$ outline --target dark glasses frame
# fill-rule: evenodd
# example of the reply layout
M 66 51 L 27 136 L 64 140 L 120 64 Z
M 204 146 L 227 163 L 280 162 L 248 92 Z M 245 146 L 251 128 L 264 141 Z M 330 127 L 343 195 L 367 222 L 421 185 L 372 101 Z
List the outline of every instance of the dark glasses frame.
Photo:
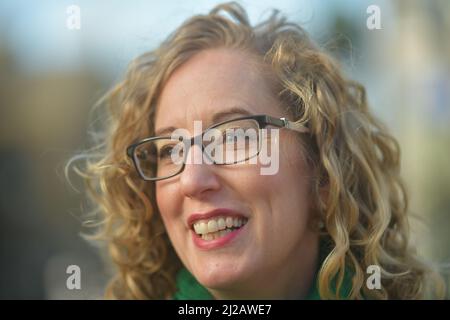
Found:
M 199 135 L 201 139 L 200 141 L 203 141 L 203 136 L 207 131 L 228 123 L 243 120 L 255 120 L 258 124 L 260 130 L 265 128 L 269 125 L 281 128 L 286 128 L 301 133 L 306 133 L 310 130 L 302 124 L 297 123 L 290 121 L 283 117 L 282 118 L 278 118 L 266 115 L 252 115 L 232 119 L 215 124 L 209 127 L 197 136 L 191 138 L 187 145 L 191 147 L 195 144 L 196 138 L 199 139 Z M 136 170 L 141 178 L 146 181 L 157 181 L 167 179 L 179 174 L 185 169 L 185 163 L 181 166 L 179 171 L 169 176 L 158 178 L 150 178 L 145 176 L 142 172 L 136 158 L 135 149 L 141 145 L 157 139 L 171 139 L 171 136 L 156 136 L 143 139 L 127 147 L 126 152 L 127 156 L 131 159 Z M 247 159 L 246 159 L 232 163 L 212 163 L 216 165 L 230 165 L 246 161 Z M 260 149 L 258 147 L 258 152 L 255 156 L 259 155 Z M 202 151 L 204 150 L 204 146 L 202 142 Z

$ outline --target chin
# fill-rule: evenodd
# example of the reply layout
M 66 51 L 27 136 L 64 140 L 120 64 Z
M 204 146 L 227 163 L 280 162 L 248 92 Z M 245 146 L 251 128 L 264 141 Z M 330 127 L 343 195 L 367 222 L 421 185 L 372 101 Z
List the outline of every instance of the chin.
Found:
M 233 287 L 237 284 L 241 283 L 246 278 L 246 274 L 245 270 L 236 269 L 236 266 L 226 266 L 220 267 L 216 264 L 213 263 L 212 265 L 200 269 L 196 276 L 197 280 L 204 286 L 208 288 L 215 289 L 225 289 Z

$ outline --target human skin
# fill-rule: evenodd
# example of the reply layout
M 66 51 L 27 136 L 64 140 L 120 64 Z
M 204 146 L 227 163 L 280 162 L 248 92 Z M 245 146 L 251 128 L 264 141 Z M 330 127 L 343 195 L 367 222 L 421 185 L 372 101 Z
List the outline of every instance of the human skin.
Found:
M 242 163 L 231 165 L 186 164 L 183 172 L 174 177 L 156 182 L 156 197 L 157 205 L 172 244 L 185 267 L 218 299 L 260 298 L 265 299 L 291 299 L 304 298 L 312 285 L 318 261 L 319 243 L 318 233 L 309 227 L 313 206 L 310 188 L 312 171 L 308 166 L 297 133 L 286 129 L 279 129 L 279 171 L 273 175 L 261 175 L 260 164 Z M 235 118 L 246 114 L 265 114 L 277 117 L 286 117 L 268 81 L 257 68 L 253 57 L 236 49 L 216 48 L 201 51 L 175 70 L 166 83 L 159 98 L 155 118 L 155 131 L 157 136 L 164 127 L 184 128 L 193 133 L 194 121 L 203 120 L 203 129 L 217 122 Z M 199 248 L 193 240 L 193 229 L 187 222 L 192 213 L 204 213 L 217 208 L 227 208 L 239 212 L 248 219 L 241 232 L 225 245 L 210 249 Z M 213 120 L 217 113 L 234 109 L 241 109 L 242 113 L 234 112 Z M 189 150 L 190 156 L 201 149 L 195 146 Z

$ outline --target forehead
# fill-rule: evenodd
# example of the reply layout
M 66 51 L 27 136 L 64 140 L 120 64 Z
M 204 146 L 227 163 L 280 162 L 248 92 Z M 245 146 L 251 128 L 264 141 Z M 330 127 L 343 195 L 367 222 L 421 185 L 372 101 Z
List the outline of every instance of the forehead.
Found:
M 272 93 L 268 80 L 263 76 L 261 63 L 254 57 L 240 51 L 228 49 L 213 49 L 203 51 L 197 54 L 177 69 L 170 77 L 163 89 L 158 102 L 155 120 L 155 126 L 156 132 L 165 127 L 172 126 L 176 128 L 192 128 L 194 120 L 201 120 L 210 125 L 215 113 L 228 112 L 228 109 L 237 108 L 245 109 L 249 114 L 273 114 L 277 101 Z

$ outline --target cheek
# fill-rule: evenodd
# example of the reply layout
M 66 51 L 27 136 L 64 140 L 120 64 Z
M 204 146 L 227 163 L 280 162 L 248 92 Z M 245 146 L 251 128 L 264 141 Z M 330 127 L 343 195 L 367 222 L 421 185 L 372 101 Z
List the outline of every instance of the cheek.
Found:
M 248 167 L 246 173 L 242 172 L 238 174 L 239 170 L 233 172 L 233 178 L 229 180 L 232 184 L 231 186 L 238 195 L 251 206 L 258 220 L 258 228 L 261 238 L 265 238 L 265 235 L 275 233 L 281 237 L 288 234 L 291 236 L 299 231 L 304 230 L 308 220 L 310 203 L 309 182 L 309 172 L 304 164 L 300 153 L 294 153 L 295 150 L 280 150 L 280 164 L 278 172 L 273 175 L 261 175 L 258 166 Z
M 177 207 L 177 202 L 173 200 L 175 195 L 172 189 L 174 188 L 170 185 L 163 184 L 158 182 L 156 185 L 156 203 L 164 223 L 167 229 L 174 225 L 173 221 L 178 218 L 176 213 L 181 211 Z
M 299 217 L 303 219 L 308 214 L 310 203 L 310 186 L 311 174 L 306 163 L 299 141 L 294 138 L 288 136 L 283 138 L 283 146 L 279 151 L 279 167 L 277 172 L 272 175 L 261 175 L 261 165 L 236 166 L 231 169 L 225 168 L 223 169 L 230 187 L 245 200 L 251 202 L 251 205 L 257 207 L 258 211 L 268 212 L 272 215 L 271 219 L 278 219 L 280 217 L 288 217 L 292 214 L 294 219 Z
M 306 227 L 308 222 L 311 204 L 310 187 L 310 173 L 302 155 L 300 148 L 292 148 L 296 144 L 285 144 L 289 147 L 280 151 L 280 165 L 278 174 L 273 176 L 265 184 L 270 188 L 267 193 L 271 200 L 272 211 L 273 217 L 275 230 L 281 237 L 291 235 L 298 232 L 303 233 Z

